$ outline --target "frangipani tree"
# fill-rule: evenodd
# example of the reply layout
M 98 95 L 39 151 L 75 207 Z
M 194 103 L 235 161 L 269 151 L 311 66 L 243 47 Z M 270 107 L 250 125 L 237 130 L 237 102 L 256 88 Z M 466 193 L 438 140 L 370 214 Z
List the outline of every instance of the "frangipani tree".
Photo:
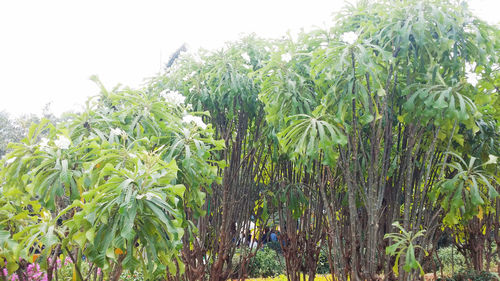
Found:
M 429 243 L 433 238 L 443 210 L 427 196 L 440 180 L 443 162 L 447 162 L 446 152 L 456 143 L 463 145 L 463 128 L 477 132 L 476 120 L 482 116 L 476 107 L 483 106 L 484 95 L 467 80 L 469 64 L 494 76 L 498 50 L 498 31 L 472 16 L 466 6 L 454 1 L 377 1 L 363 2 L 342 12 L 336 20 L 334 28 L 302 35 L 297 42 L 290 42 L 271 62 L 262 74 L 264 85 L 260 97 L 266 104 L 267 119 L 278 128 L 282 148 L 296 158 L 309 163 L 319 159 L 332 170 L 340 172 L 339 177 L 332 177 L 331 186 L 337 186 L 334 179 L 342 179 L 347 197 L 342 201 L 332 201 L 330 209 L 339 211 L 329 213 L 331 227 L 347 208 L 349 237 L 344 237 L 350 250 L 343 263 L 348 269 L 351 280 L 377 279 L 376 273 L 385 267 L 385 272 L 390 273 L 390 264 L 378 249 L 384 246 L 383 233 L 392 232 L 391 222 L 401 220 L 404 229 L 415 233 L 423 227 L 428 229 L 425 237 L 419 237 Z M 488 193 L 488 200 L 495 200 L 495 193 Z M 337 193 L 340 189 L 330 189 L 329 193 Z M 280 67 L 284 63 L 282 57 L 286 58 L 286 68 Z M 414 258 L 421 259 L 421 253 Z M 330 233 L 336 233 L 332 227 Z
M 188 265 L 184 278 L 203 279 L 206 272 L 211 280 L 225 280 L 234 276 L 242 277 L 246 275 L 246 268 L 250 259 L 258 248 L 248 249 L 250 242 L 247 237 L 253 236 L 252 242 L 258 243 L 258 228 L 265 228 L 265 223 L 260 215 L 263 208 L 256 204 L 269 181 L 269 171 L 265 169 L 269 159 L 269 135 L 264 121 L 263 104 L 258 101 L 260 82 L 255 80 L 252 73 L 261 68 L 269 56 L 271 43 L 251 36 L 240 41 L 228 44 L 223 48 L 214 52 L 202 51 L 194 55 L 182 57 L 151 85 L 152 88 L 161 90 L 168 88 L 177 90 L 186 96 L 186 100 L 196 111 L 208 111 L 210 116 L 203 116 L 203 121 L 211 124 L 215 131 L 215 137 L 224 143 L 224 149 L 213 155 L 212 161 L 217 164 L 217 174 L 221 176 L 221 182 L 212 184 L 212 192 L 206 199 L 206 217 L 193 217 L 200 231 L 197 237 L 186 237 L 184 243 L 183 258 Z M 237 247 L 241 248 L 239 259 L 233 259 Z M 249 228 L 253 222 L 257 227 L 253 229 Z
M 101 85 L 101 94 L 88 101 L 86 111 L 73 117 L 71 121 L 54 126 L 46 121 L 32 126 L 29 136 L 20 143 L 10 145 L 12 150 L 2 162 L 2 192 L 9 203 L 2 206 L 2 242 L 8 251 L 2 254 L 2 260 L 8 258 L 9 269 L 15 270 L 18 258 L 31 261 L 34 253 L 40 251 L 39 259 L 45 267 L 51 279 L 55 260 L 61 251 L 73 260 L 78 280 L 87 280 L 101 268 L 110 280 L 118 280 L 123 269 L 134 270 L 140 269 L 147 278 L 154 278 L 182 270 L 182 262 L 174 263 L 178 256 L 185 227 L 188 223 L 184 213 L 185 205 L 197 210 L 201 207 L 206 189 L 217 177 L 209 161 L 212 151 L 221 148 L 221 144 L 213 140 L 213 132 L 210 125 L 204 125 L 197 113 L 188 113 L 183 96 L 176 92 L 170 91 L 159 93 L 128 89 L 116 89 L 109 92 Z M 84 255 L 93 265 L 88 272 L 81 272 L 80 265 Z M 9 216 L 8 212 L 17 207 L 17 216 Z M 47 135 L 43 139 L 39 137 L 42 132 Z

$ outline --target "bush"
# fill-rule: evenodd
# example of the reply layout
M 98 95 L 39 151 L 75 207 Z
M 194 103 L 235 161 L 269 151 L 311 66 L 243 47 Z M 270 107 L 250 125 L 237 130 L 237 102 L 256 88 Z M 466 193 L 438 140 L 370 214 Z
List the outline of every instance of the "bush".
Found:
M 326 247 L 322 247 L 322 248 L 320 251 L 320 252 L 317 265 L 317 270 L 316 268 L 317 274 L 326 274 L 330 273 L 330 268 L 328 258 L 328 248 Z
M 449 281 L 495 281 L 500 280 L 500 279 L 497 274 L 483 271 L 482 272 L 478 272 L 473 270 L 468 270 L 466 271 L 461 271 L 460 273 L 456 274 L 451 278 L 442 279 L 438 279 L 438 280 Z
M 280 275 L 284 272 L 284 262 L 282 256 L 278 255 L 276 251 L 266 246 L 264 248 L 260 249 L 252 259 L 249 265 L 248 271 L 249 277 L 272 277 Z
M 438 255 L 441 262 L 441 267 L 439 267 L 439 263 L 436 261 L 439 271 L 442 267 L 443 274 L 446 276 L 451 276 L 452 272 L 452 265 L 455 272 L 459 272 L 465 269 L 466 265 L 464 256 L 455 249 L 451 248 L 454 246 L 448 246 L 438 250 Z M 453 255 L 451 254 L 453 250 Z
M 267 247 L 274 250 L 278 255 L 282 255 L 282 249 L 279 241 L 271 241 L 266 244 Z

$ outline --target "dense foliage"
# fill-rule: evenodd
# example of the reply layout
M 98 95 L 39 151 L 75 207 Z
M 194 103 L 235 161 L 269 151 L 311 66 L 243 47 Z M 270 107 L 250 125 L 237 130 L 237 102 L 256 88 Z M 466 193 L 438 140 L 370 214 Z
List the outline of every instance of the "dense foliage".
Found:
M 100 277 L 118 281 L 125 271 L 139 272 L 145 280 L 223 280 L 246 277 L 250 274 L 275 275 L 282 257 L 288 280 L 298 281 L 306 276 L 313 281 L 317 271 L 333 273 L 338 280 L 377 280 L 382 274 L 388 280 L 414 280 L 426 270 L 437 271 L 440 267 L 439 241 L 448 237 L 474 271 L 490 270 L 493 258 L 498 262 L 500 210 L 497 158 L 499 154 L 500 30 L 474 17 L 462 2 L 451 1 L 362 1 L 339 12 L 330 28 L 301 33 L 296 39 L 266 40 L 250 36 L 229 44 L 221 50 L 182 55 L 142 89 L 117 88 L 109 91 L 94 78 L 102 93 L 88 101 L 87 110 L 55 125 L 46 119 L 31 127 L 25 139 L 9 146 L 10 152 L 0 161 L 0 262 L 5 262 L 8 273 L 24 278 L 28 264 L 36 259 L 50 281 L 59 271 L 56 260 L 61 254 L 71 260 L 76 281 Z

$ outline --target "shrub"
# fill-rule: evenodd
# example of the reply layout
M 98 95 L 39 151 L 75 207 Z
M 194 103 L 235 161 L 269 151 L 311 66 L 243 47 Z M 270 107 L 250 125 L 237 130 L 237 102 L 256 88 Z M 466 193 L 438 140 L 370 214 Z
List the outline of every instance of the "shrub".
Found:
M 283 258 L 274 250 L 266 246 L 264 248 L 260 249 L 251 261 L 249 265 L 248 272 L 250 277 L 272 277 L 280 275 L 284 272 L 284 265 Z
M 442 267 L 443 274 L 446 276 L 452 276 L 452 265 L 455 272 L 459 272 L 463 270 L 466 266 L 465 257 L 459 252 L 455 249 L 451 248 L 454 246 L 448 246 L 438 250 L 438 255 L 441 262 L 441 267 L 439 267 L 439 263 L 437 262 L 439 271 Z M 453 250 L 453 255 L 452 253 Z
M 330 273 L 330 268 L 328 258 L 328 251 L 327 247 L 322 247 L 322 248 L 319 255 L 317 266 L 317 274 L 325 274 Z
M 282 255 L 282 249 L 280 243 L 281 242 L 275 241 L 271 241 L 266 244 L 267 247 L 274 250 L 277 254 Z
M 456 274 L 451 278 L 442 279 L 438 279 L 438 280 L 455 281 L 496 281 L 500 280 L 500 279 L 497 274 L 483 271 L 482 272 L 478 272 L 473 270 L 465 270 L 467 271 L 462 271 L 457 274 Z

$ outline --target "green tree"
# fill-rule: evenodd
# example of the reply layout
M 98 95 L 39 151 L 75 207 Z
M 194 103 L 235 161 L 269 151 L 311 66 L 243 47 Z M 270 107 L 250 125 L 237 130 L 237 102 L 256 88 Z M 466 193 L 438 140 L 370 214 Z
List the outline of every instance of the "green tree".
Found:
M 498 39 L 498 31 L 472 16 L 465 5 L 455 1 L 375 1 L 348 8 L 337 17 L 335 27 L 306 34 L 283 48 L 275 61 L 263 69 L 262 76 L 265 82 L 260 97 L 266 104 L 267 119 L 278 128 L 281 146 L 295 159 L 312 163 L 319 159 L 333 171 L 339 172 L 343 185 L 330 185 L 326 195 L 338 192 L 345 195 L 340 207 L 337 200 L 330 202 L 329 222 L 341 219 L 341 215 L 347 207 L 349 234 L 345 238 L 351 255 L 347 255 L 344 264 L 350 271 L 351 280 L 377 279 L 376 274 L 384 265 L 386 274 L 390 272 L 389 261 L 378 251 L 384 244 L 381 234 L 391 231 L 393 221 L 402 220 L 403 228 L 416 233 L 422 226 L 429 230 L 419 243 L 424 245 L 432 242 L 443 210 L 429 198 L 430 192 L 442 178 L 442 162 L 447 162 L 447 151 L 451 149 L 450 143 L 463 143 L 462 127 L 475 132 L 479 129 L 475 122 L 482 115 L 476 107 L 484 105 L 480 98 L 488 95 L 466 81 L 466 67 L 471 64 L 495 76 Z M 490 192 L 488 200 L 494 200 L 496 195 Z M 409 278 L 403 274 L 400 279 Z
M 70 121 L 53 126 L 48 120 L 32 126 L 26 138 L 20 142 L 12 145 L 12 150 L 2 162 L 2 191 L 9 203 L 2 206 L 1 230 L 10 233 L 6 245 L 16 245 L 12 256 L 2 255 L 2 259 L 8 258 L 9 263 L 23 259 L 28 261 L 37 249 L 43 254 L 38 258 L 51 277 L 55 266 L 47 261 L 54 261 L 60 249 L 74 261 L 76 274 L 79 280 L 88 280 L 100 268 L 109 276 L 108 280 L 118 280 L 123 270 L 141 270 L 146 278 L 152 279 L 182 270 L 182 262 L 175 263 L 178 257 L 185 226 L 188 222 L 184 213 L 184 206 L 201 206 L 203 202 L 204 193 L 200 185 L 207 185 L 217 178 L 208 160 L 212 151 L 221 145 L 213 140 L 211 127 L 199 122 L 194 112 L 187 113 L 183 97 L 177 92 L 161 94 L 141 90 L 119 89 L 108 91 L 94 78 L 101 87 L 102 93 L 88 101 L 86 111 L 73 117 Z M 82 255 L 95 265 L 87 272 L 81 272 Z M 13 209 L 17 209 L 16 216 L 8 215 Z M 187 181 L 184 175 L 190 175 Z

